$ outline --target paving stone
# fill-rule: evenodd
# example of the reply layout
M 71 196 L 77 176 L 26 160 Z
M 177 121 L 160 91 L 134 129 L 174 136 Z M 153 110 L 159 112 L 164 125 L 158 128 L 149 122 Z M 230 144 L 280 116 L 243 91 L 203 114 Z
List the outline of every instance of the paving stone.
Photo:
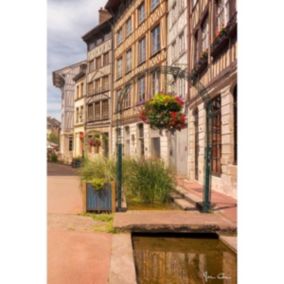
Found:
M 132 246 L 131 234 L 127 233 L 122 234 L 117 234 L 113 235 L 112 242 L 112 249 L 110 269 L 109 278 L 108 284 L 136 284 L 136 275 L 134 263 L 133 247 Z

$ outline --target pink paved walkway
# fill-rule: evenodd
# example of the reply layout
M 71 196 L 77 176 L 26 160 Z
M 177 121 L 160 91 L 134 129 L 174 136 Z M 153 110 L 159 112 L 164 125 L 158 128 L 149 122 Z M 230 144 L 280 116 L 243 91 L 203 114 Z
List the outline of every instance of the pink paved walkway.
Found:
M 213 204 L 213 210 L 214 212 L 222 214 L 223 216 L 227 218 L 231 221 L 235 223 L 237 222 L 237 200 L 231 197 L 225 195 L 221 193 L 214 191 L 212 191 L 211 197 L 211 201 Z M 195 182 L 191 182 L 184 178 L 179 178 L 181 177 L 177 178 L 177 184 L 192 194 L 193 194 L 197 196 L 202 200 L 203 196 L 203 186 Z
M 74 171 L 69 167 L 55 164 L 49 164 L 48 167 L 48 260 L 48 284 L 106 284 L 109 272 L 111 251 L 111 242 L 112 238 L 111 234 L 94 232 L 95 221 L 90 217 L 78 216 L 78 213 L 82 212 L 82 198 L 79 183 L 79 178 L 74 175 Z

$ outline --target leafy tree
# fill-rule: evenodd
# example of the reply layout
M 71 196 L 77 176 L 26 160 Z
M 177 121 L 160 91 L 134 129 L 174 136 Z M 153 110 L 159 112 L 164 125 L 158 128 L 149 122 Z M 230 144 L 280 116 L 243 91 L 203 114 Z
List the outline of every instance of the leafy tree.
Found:
M 59 144 L 59 136 L 58 135 L 54 133 L 50 133 L 48 136 L 48 141 L 56 144 Z

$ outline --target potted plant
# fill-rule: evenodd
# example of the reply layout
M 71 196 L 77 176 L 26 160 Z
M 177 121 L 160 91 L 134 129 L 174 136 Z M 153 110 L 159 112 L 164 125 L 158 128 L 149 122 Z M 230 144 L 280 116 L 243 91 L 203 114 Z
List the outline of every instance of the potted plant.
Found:
M 146 123 L 150 125 L 151 128 L 156 129 L 163 130 L 163 129 L 167 130 L 172 133 L 177 130 L 181 130 L 181 129 L 186 127 L 186 116 L 182 112 L 184 101 L 179 97 L 166 94 L 156 94 L 153 98 L 146 102 L 140 114 L 140 119 Z
M 86 205 L 86 211 L 109 212 L 114 211 L 115 207 L 114 179 L 115 173 L 115 165 L 114 161 L 103 158 L 103 157 L 98 156 L 91 160 L 86 159 L 80 170 L 80 174 L 82 182 L 84 201 Z

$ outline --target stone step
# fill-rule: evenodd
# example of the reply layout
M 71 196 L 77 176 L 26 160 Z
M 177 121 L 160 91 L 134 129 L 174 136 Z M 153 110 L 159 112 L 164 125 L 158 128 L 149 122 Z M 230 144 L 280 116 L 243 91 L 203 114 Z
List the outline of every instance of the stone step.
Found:
M 173 201 L 175 199 L 180 199 L 184 197 L 178 193 L 179 192 L 174 191 L 170 193 L 170 197 Z
M 197 205 L 201 203 L 202 203 L 202 198 L 189 192 L 183 188 L 179 186 L 176 186 L 175 191 L 187 200 L 188 202 L 193 203 Z
M 175 200 L 174 198 L 174 203 L 182 209 L 185 210 L 196 210 L 196 206 L 193 204 L 182 198 L 176 198 Z

